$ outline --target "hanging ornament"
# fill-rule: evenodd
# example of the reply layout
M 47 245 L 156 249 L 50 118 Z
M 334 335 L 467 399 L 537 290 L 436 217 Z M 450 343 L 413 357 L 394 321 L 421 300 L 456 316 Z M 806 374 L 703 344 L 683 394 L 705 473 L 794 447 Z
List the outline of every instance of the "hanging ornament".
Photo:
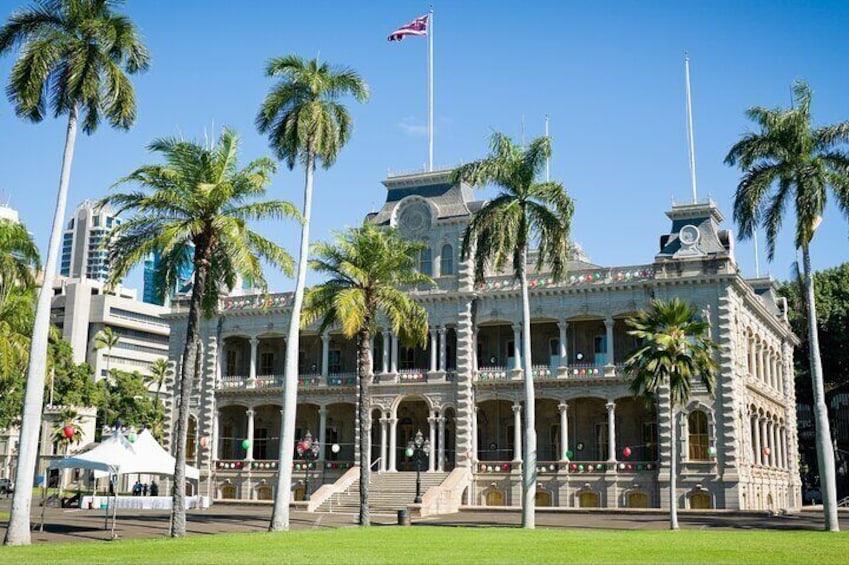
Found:
M 566 451 L 566 455 L 567 459 L 571 459 L 573 456 L 573 452 L 571 449 L 567 449 Z
M 712 446 L 709 446 L 708 449 L 708 455 L 712 457 L 716 455 L 716 447 Z
M 208 446 L 209 442 L 209 438 L 206 436 L 204 436 L 200 438 L 200 446 L 205 449 Z
M 631 447 L 627 446 L 623 448 L 623 455 L 626 457 L 630 457 L 632 453 Z
M 75 431 L 74 427 L 70 425 L 65 425 L 62 430 L 62 434 L 66 439 L 70 439 L 73 438 Z
M 251 444 L 249 440 L 248 439 L 244 439 L 241 443 L 242 448 L 246 450 L 250 448 Z
M 127 439 L 131 444 L 135 443 L 137 439 L 137 435 L 133 432 L 132 431 L 129 435 L 128 433 Z

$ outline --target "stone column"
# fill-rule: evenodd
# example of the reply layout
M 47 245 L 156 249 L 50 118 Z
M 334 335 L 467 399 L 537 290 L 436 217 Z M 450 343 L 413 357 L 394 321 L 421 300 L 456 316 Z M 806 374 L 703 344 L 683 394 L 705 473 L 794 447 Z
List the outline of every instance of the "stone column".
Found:
M 761 453 L 762 453 L 760 437 L 760 423 L 759 419 L 757 415 L 753 415 L 751 418 L 751 423 L 753 432 L 754 440 L 754 453 L 753 464 L 761 465 Z
M 780 467 L 780 459 L 779 457 L 780 453 L 779 430 L 777 423 L 773 421 L 771 424 L 772 439 L 771 456 L 772 465 L 775 467 Z
M 430 337 L 430 352 L 429 372 L 433 373 L 437 371 L 437 332 L 435 328 L 431 328 L 429 331 Z
M 521 324 L 513 324 L 514 340 L 514 357 L 515 365 L 514 369 L 521 370 L 523 365 L 522 366 L 521 351 L 522 351 L 521 344 Z
M 558 354 L 560 358 L 559 363 L 559 367 L 564 367 L 568 366 L 568 356 L 567 337 L 568 323 L 566 320 L 558 321 L 559 335 L 559 347 Z
M 329 350 L 330 338 L 329 334 L 325 332 L 321 334 L 322 347 L 321 368 L 321 377 L 328 377 L 329 365 Z
M 439 473 L 444 471 L 445 455 L 445 425 L 446 419 L 443 415 L 437 416 L 438 432 L 438 453 L 437 464 Z M 432 448 L 433 450 L 433 444 L 431 444 Z
M 447 372 L 447 328 L 443 326 L 438 328 L 439 344 L 439 363 L 438 370 L 442 372 Z
M 220 440 L 218 431 L 219 429 L 219 424 L 220 414 L 218 409 L 216 408 L 214 415 L 214 419 L 212 423 L 212 432 L 210 440 L 211 440 L 212 460 L 216 462 L 219 458 L 220 448 Z
M 391 353 L 391 362 L 390 369 L 391 373 L 396 374 L 398 373 L 398 366 L 399 344 L 399 337 L 393 333 L 391 335 L 392 348 Z
M 390 340 L 390 336 L 389 332 L 384 330 L 382 334 L 383 338 L 382 361 L 382 373 L 388 373 L 389 369 Z
M 250 337 L 250 355 L 249 378 L 249 386 L 254 386 L 255 384 L 257 373 L 257 357 L 258 341 L 259 341 L 257 337 Z
M 474 465 L 478 460 L 478 417 L 477 413 L 479 408 L 475 406 L 472 413 L 471 426 L 472 442 L 471 440 L 472 450 L 471 448 L 472 453 L 471 460 Z
M 606 404 L 608 415 L 608 462 L 616 462 L 615 420 L 615 402 L 612 398 Z
M 478 347 L 478 342 L 479 330 L 476 326 L 473 331 L 472 354 L 472 368 L 475 373 L 479 370 Z
M 317 439 L 319 443 L 320 450 L 317 459 L 319 461 L 324 461 L 327 447 L 325 444 L 327 417 L 327 406 L 322 404 L 319 408 L 319 435 Z
M 387 444 L 388 436 L 389 419 L 384 415 L 380 418 L 381 430 L 381 435 L 380 456 L 381 460 L 380 467 L 380 471 L 385 472 L 388 467 L 387 454 L 388 442 Z
M 568 461 L 569 459 L 567 454 L 569 442 L 568 415 L 568 404 L 562 401 L 558 406 L 560 417 L 560 432 L 561 437 L 560 448 L 560 461 Z
M 428 462 L 428 471 L 433 472 L 436 468 L 436 452 L 435 448 L 436 444 L 436 420 L 435 413 L 431 412 L 430 416 L 427 418 L 428 424 L 428 437 L 431 447 Z
M 247 422 L 247 439 L 249 443 L 249 447 L 246 451 L 245 459 L 249 461 L 253 461 L 254 437 L 254 418 L 255 414 L 254 409 L 250 408 L 246 410 Z
M 786 452 L 787 454 L 786 445 L 786 429 L 782 426 L 779 430 L 779 438 L 780 460 L 780 467 L 783 469 L 787 469 L 787 459 Z
M 393 472 L 397 470 L 396 464 L 397 452 L 397 418 L 392 417 L 389 421 L 390 429 L 390 445 L 388 446 L 389 450 L 389 467 L 388 471 Z
M 522 461 L 522 427 L 521 412 L 522 408 L 520 403 L 515 402 L 512 407 L 514 415 L 514 446 L 513 461 L 517 462 Z
M 612 367 L 615 363 L 614 358 L 614 332 L 615 322 L 612 317 L 607 317 L 604 322 L 606 330 L 606 345 L 607 365 Z
M 757 359 L 758 375 L 759 381 L 765 382 L 764 359 L 764 353 L 763 344 L 760 342 L 758 342 Z

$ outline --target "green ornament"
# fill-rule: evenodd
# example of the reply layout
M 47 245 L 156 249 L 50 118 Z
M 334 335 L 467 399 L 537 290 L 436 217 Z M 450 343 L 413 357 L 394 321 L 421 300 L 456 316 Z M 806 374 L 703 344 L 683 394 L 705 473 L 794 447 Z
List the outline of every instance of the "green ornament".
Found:
M 567 449 L 566 453 L 566 457 L 569 459 L 571 459 L 573 456 L 573 452 L 571 449 Z
M 584 472 L 584 466 L 583 464 L 579 464 L 578 466 L 578 470 L 582 472 L 583 470 Z
M 412 457 L 414 452 L 412 448 L 408 447 L 405 451 L 405 456 L 408 458 Z
M 241 442 L 241 444 L 242 448 L 246 450 L 250 448 L 251 444 L 249 440 L 247 439 L 246 439 Z

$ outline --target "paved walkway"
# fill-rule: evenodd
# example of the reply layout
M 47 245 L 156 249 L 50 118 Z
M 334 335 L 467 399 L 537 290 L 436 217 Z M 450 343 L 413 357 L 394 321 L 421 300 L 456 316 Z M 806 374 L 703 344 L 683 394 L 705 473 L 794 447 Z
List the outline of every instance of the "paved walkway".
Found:
M 636 529 L 664 529 L 668 527 L 668 516 L 658 512 L 574 511 L 542 511 L 537 513 L 537 526 L 546 528 L 631 530 Z M 696 513 L 682 512 L 678 516 L 683 529 L 774 529 L 779 530 L 798 529 L 815 530 L 822 529 L 822 513 L 808 512 L 778 516 L 759 515 L 752 513 Z M 207 535 L 221 533 L 266 531 L 272 507 L 264 505 L 219 505 L 206 510 L 192 510 L 188 512 L 187 528 L 190 535 Z M 47 508 L 44 531 L 33 530 L 33 543 L 44 543 L 105 540 L 110 539 L 110 532 L 105 528 L 104 511 L 69 509 Z M 448 527 L 464 526 L 473 527 L 509 527 L 520 525 L 520 512 L 512 509 L 493 511 L 479 510 L 462 512 L 451 515 L 414 520 L 415 526 Z M 123 514 L 119 512 L 116 531 L 120 539 L 150 538 L 167 536 L 169 515 L 160 511 L 129 511 Z M 291 529 L 298 530 L 350 527 L 355 526 L 356 516 L 352 514 L 309 513 L 294 510 L 291 514 Z M 375 525 L 390 525 L 396 522 L 395 515 L 375 515 L 371 518 Z M 841 528 L 849 531 L 849 514 L 841 515 Z M 38 522 L 41 509 L 34 500 L 33 511 L 34 522 Z M 9 512 L 9 500 L 3 500 L 0 504 L 0 512 Z M 0 525 L 5 532 L 5 520 Z

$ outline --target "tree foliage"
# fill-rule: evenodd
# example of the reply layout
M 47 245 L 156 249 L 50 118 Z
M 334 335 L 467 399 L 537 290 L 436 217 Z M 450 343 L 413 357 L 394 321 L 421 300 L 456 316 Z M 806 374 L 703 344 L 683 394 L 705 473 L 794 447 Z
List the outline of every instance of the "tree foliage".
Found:
M 143 376 L 137 372 L 128 372 L 117 370 L 113 370 L 111 379 L 104 379 L 98 382 L 100 393 L 97 419 L 100 426 L 113 426 L 118 422 L 125 426 L 132 426 L 138 428 L 144 426 L 153 427 L 155 423 L 161 421 L 162 413 L 159 400 L 151 397 L 149 393 Z

